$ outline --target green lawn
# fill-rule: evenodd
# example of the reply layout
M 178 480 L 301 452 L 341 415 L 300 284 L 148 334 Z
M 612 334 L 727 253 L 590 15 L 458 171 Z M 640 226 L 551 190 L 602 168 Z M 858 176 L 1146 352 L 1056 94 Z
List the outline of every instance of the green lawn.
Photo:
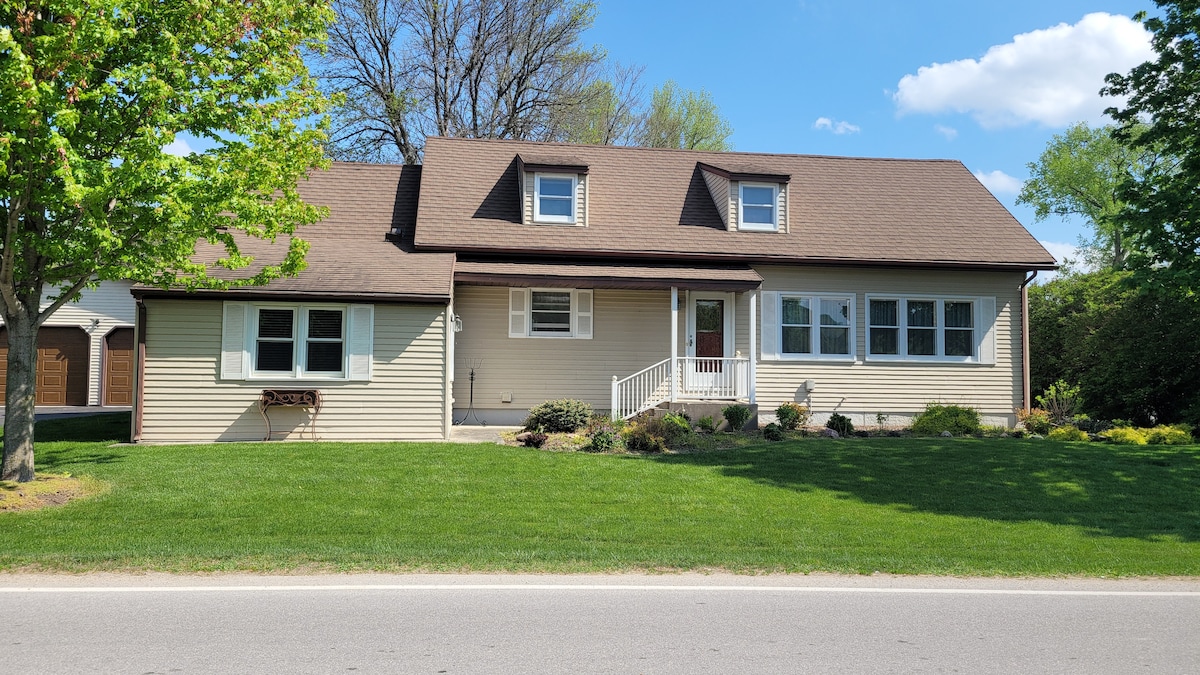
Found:
M 1008 439 L 811 439 L 706 453 L 659 456 L 605 456 L 486 445 L 285 443 L 166 446 L 116 446 L 84 439 L 96 429 L 121 433 L 128 418 L 104 421 L 45 423 L 38 429 L 38 443 L 39 470 L 92 476 L 110 485 L 107 493 L 51 510 L 0 514 L 0 569 L 315 570 L 557 571 L 572 572 L 636 569 L 726 569 L 738 571 L 813 571 L 985 575 L 1200 575 L 1200 447 L 1129 447 Z

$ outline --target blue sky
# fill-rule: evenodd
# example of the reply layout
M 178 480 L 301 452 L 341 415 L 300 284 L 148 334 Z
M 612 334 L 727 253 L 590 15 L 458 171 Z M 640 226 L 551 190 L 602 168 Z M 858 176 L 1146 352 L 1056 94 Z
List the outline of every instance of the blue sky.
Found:
M 599 16 L 588 37 L 620 62 L 645 66 L 643 81 L 649 88 L 671 78 L 687 89 L 707 89 L 734 129 L 735 150 L 832 155 L 959 159 L 972 170 L 1037 238 L 1060 258 L 1086 229 L 1081 223 L 1052 218 L 1037 224 L 1030 209 L 1014 204 L 1020 183 L 1051 137 L 1075 121 L 1104 122 L 1102 110 L 1112 103 L 1097 96 L 1105 73 L 1125 70 L 1151 57 L 1147 32 L 1127 19 L 1139 11 L 1158 14 L 1152 1 L 1009 0 L 1005 2 L 842 0 L 791 0 L 739 2 L 598 0 Z

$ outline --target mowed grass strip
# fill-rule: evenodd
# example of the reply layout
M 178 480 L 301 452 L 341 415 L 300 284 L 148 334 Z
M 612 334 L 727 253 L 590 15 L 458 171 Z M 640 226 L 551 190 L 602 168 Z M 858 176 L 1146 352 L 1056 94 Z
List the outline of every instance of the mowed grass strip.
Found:
M 588 455 L 497 446 L 426 443 L 270 443 L 163 446 L 120 446 L 81 440 L 90 424 L 116 438 L 128 427 L 125 420 L 44 424 L 39 430 L 38 443 L 38 469 L 92 477 L 108 485 L 103 495 L 38 512 L 0 513 L 0 569 L 205 571 L 209 570 L 586 571 L 724 569 L 743 572 L 771 571 L 985 575 L 1200 575 L 1200 447 L 1127 447 L 1012 439 L 808 439 L 719 452 L 657 456 Z

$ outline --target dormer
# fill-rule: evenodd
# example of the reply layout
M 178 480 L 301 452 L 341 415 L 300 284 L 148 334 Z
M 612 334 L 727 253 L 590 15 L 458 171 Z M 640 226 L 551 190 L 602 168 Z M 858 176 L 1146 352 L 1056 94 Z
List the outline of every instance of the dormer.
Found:
M 576 158 L 518 154 L 516 160 L 519 177 L 521 211 L 523 224 L 571 226 L 587 226 L 588 176 L 588 165 Z
M 698 165 L 726 229 L 730 231 L 788 232 L 788 190 L 790 175 L 771 171 L 762 167 L 728 165 L 720 167 L 701 162 Z

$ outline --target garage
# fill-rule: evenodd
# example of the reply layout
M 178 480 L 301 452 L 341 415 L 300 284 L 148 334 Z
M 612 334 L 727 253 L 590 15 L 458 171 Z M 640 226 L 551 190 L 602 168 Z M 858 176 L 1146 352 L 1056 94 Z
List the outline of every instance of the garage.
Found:
M 39 330 L 36 395 L 36 406 L 87 406 L 89 337 L 82 329 L 74 327 L 43 327 Z M 6 329 L 0 328 L 0 388 L 5 387 L 8 349 Z
M 104 338 L 104 405 L 113 406 L 130 406 L 133 401 L 134 359 L 134 332 L 132 328 L 116 328 Z

